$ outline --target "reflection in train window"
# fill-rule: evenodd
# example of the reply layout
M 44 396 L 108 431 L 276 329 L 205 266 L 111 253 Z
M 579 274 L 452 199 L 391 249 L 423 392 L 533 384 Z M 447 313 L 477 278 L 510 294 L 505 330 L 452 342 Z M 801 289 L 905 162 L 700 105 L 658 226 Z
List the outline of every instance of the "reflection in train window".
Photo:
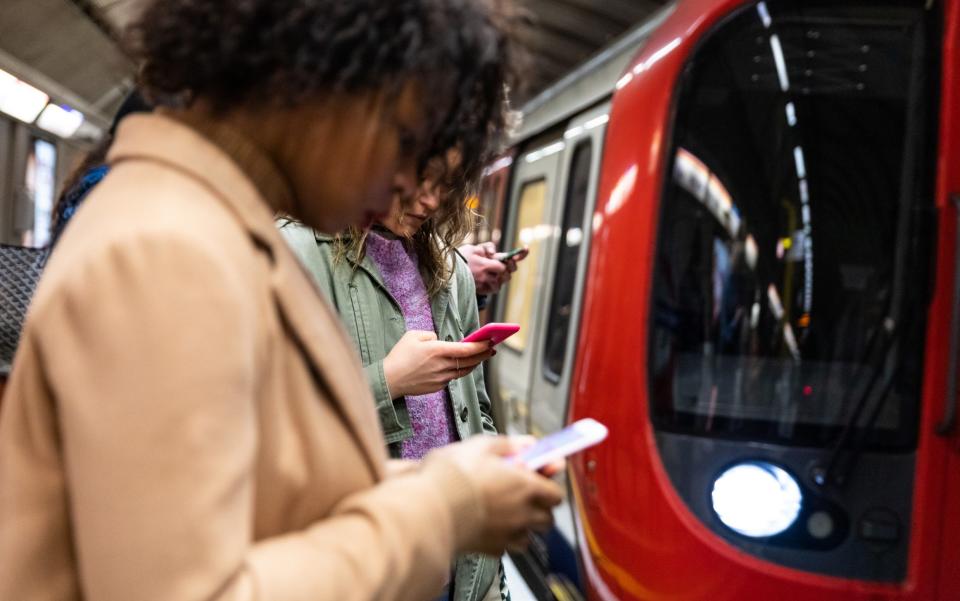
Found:
M 924 136 L 934 129 L 926 117 L 925 39 L 921 8 L 885 3 L 783 1 L 750 6 L 719 28 L 697 52 L 679 90 L 671 175 L 662 200 L 655 270 L 649 364 L 652 415 L 659 428 L 705 435 L 749 436 L 786 444 L 829 445 L 854 415 L 860 415 L 854 427 L 867 445 L 906 448 L 915 444 L 925 322 L 928 258 L 919 215 L 928 205 L 931 170 Z
M 565 364 L 567 343 L 571 326 L 572 311 L 579 253 L 584 236 L 582 230 L 591 172 L 592 143 L 589 139 L 580 143 L 574 150 L 565 201 L 562 228 L 558 242 L 558 257 L 553 285 L 553 295 L 549 309 L 549 318 L 545 336 L 544 375 L 553 382 L 559 382 Z
M 519 198 L 516 232 L 510 249 L 525 246 L 529 247 L 530 251 L 526 259 L 518 263 L 517 271 L 512 276 L 507 292 L 507 301 L 504 320 L 510 323 L 518 323 L 521 327 L 519 332 L 506 340 L 503 344 L 522 353 L 526 348 L 533 317 L 532 312 L 537 279 L 537 269 L 542 243 L 544 228 L 548 227 L 543 223 L 547 186 L 544 179 L 524 183 Z

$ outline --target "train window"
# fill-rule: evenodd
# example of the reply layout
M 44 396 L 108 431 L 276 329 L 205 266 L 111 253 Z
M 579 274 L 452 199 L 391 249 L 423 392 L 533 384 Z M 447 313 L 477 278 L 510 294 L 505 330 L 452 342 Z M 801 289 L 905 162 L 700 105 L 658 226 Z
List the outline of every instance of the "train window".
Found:
M 875 448 L 911 448 L 916 440 L 927 302 L 929 253 L 922 216 L 930 207 L 935 100 L 935 72 L 927 56 L 936 37 L 926 35 L 922 4 L 790 0 L 749 5 L 714 31 L 696 51 L 679 86 L 669 177 L 662 197 L 653 290 L 649 363 L 652 415 L 658 428 L 694 434 L 752 438 L 793 445 L 832 445 L 848 423 L 862 443 Z
M 508 287 L 504 321 L 520 324 L 521 328 L 519 332 L 505 341 L 505 346 L 522 353 L 526 348 L 533 317 L 532 313 L 537 277 L 536 269 L 538 264 L 542 237 L 543 219 L 547 188 L 546 180 L 541 179 L 524 183 L 519 196 L 517 226 L 511 249 L 524 245 L 530 248 L 528 257 L 519 263 Z
M 545 339 L 544 376 L 554 382 L 559 382 L 565 364 L 567 343 L 570 331 L 574 293 L 580 247 L 583 239 L 582 229 L 591 173 L 592 144 L 591 140 L 584 140 L 574 149 L 565 201 L 562 227 L 558 244 L 558 257 L 554 279 L 553 290 Z

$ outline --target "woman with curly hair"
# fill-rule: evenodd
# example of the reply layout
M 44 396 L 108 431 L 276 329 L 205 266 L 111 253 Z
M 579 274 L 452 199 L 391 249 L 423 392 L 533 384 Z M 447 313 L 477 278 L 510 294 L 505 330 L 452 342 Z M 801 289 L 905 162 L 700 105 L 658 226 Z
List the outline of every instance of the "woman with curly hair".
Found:
M 502 125 L 502 84 L 509 69 L 509 44 L 498 12 L 481 0 L 243 0 L 154 0 L 136 28 L 144 89 L 154 98 L 175 97 L 178 105 L 123 120 L 107 158 L 111 170 L 84 202 L 59 241 L 34 297 L 0 416 L 0 599 L 122 601 L 431 599 L 441 590 L 454 555 L 473 552 L 498 555 L 533 528 L 547 528 L 562 493 L 554 483 L 503 460 L 522 446 L 511 438 L 481 437 L 437 450 L 420 462 L 398 466 L 387 461 L 370 392 L 344 330 L 272 223 L 275 213 L 285 213 L 322 232 L 375 222 L 389 210 L 393 196 L 411 196 L 423 166 L 442 149 L 462 144 L 466 174 L 476 173 L 483 150 Z M 463 358 L 483 353 L 486 346 L 463 344 Z
M 480 364 L 494 352 L 486 347 L 471 357 L 455 353 L 462 350 L 461 338 L 479 327 L 476 290 L 471 272 L 455 249 L 471 229 L 472 215 L 456 179 L 460 154 L 451 150 L 445 159 L 437 156 L 427 164 L 420 186 L 411 197 L 396 193 L 391 209 L 368 230 L 354 228 L 331 237 L 289 220 L 281 221 L 281 232 L 339 314 L 361 357 L 391 457 L 417 461 L 436 448 L 480 434 L 497 434 Z M 454 601 L 501 600 L 501 589 L 506 599 L 506 587 L 496 558 L 472 555 L 458 559 L 452 584 Z

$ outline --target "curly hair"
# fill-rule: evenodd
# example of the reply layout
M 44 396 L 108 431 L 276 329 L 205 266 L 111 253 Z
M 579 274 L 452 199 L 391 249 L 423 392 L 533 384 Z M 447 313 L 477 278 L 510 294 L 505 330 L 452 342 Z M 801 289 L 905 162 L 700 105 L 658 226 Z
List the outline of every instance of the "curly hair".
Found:
M 476 181 L 498 135 L 505 129 L 507 90 L 513 80 L 515 47 L 510 33 L 513 16 L 501 0 L 153 0 L 129 33 L 133 51 L 142 61 L 141 84 L 153 98 L 206 99 L 217 111 L 250 104 L 295 106 L 326 94 L 399 90 L 407 81 L 418 81 L 439 109 L 429 111 L 432 135 L 419 156 L 421 166 L 451 147 L 462 149 L 461 187 Z
M 431 298 L 444 289 L 453 274 L 452 266 L 447 260 L 472 229 L 478 216 L 466 203 L 466 189 L 461 186 L 462 176 L 459 155 L 453 165 L 448 160 L 434 157 L 425 170 L 423 184 L 432 186 L 440 201 L 437 211 L 417 229 L 408 242 L 416 254 L 427 292 Z M 338 264 L 353 256 L 359 261 L 365 254 L 367 232 L 357 228 L 352 228 L 335 236 L 334 243 L 334 259 Z

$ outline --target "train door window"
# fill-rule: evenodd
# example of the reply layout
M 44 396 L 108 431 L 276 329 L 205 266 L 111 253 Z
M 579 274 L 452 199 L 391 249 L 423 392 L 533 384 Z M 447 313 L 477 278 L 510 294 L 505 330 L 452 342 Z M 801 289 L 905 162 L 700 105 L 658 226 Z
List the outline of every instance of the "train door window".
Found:
M 540 179 L 523 184 L 519 197 L 516 233 L 511 248 L 529 246 L 529 256 L 519 263 L 508 288 L 504 321 L 520 324 L 521 328 L 519 332 L 506 340 L 504 344 L 516 351 L 523 352 L 527 345 L 527 337 L 533 317 L 532 312 L 537 281 L 536 267 L 539 263 L 539 257 L 542 237 L 543 218 L 547 189 L 546 180 Z
M 847 424 L 869 448 L 908 449 L 916 443 L 931 249 L 921 216 L 931 209 L 936 99 L 935 35 L 930 35 L 922 3 L 789 0 L 749 5 L 715 30 L 696 51 L 678 89 L 669 178 L 662 197 L 653 288 L 649 364 L 652 418 L 660 429 L 710 436 L 747 437 L 783 444 L 813 446 L 834 444 Z
M 585 209 L 588 196 L 592 158 L 592 141 L 584 140 L 574 149 L 564 207 L 562 227 L 558 244 L 558 257 L 553 283 L 552 299 L 549 307 L 548 322 L 545 339 L 544 366 L 544 377 L 553 382 L 559 382 L 565 365 L 567 343 L 570 331 L 575 287 L 580 249 L 584 236 L 582 229 Z

